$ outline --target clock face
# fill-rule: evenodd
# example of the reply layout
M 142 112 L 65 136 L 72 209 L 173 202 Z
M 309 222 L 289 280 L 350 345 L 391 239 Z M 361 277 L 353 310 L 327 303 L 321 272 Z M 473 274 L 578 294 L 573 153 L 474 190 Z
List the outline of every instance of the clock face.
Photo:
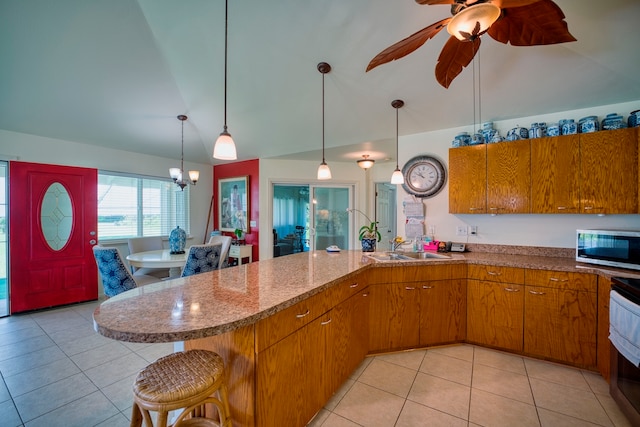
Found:
M 444 167 L 440 161 L 430 156 L 417 156 L 408 161 L 404 166 L 402 171 L 405 181 L 403 188 L 409 193 L 419 197 L 431 197 L 437 194 L 444 186 L 446 179 L 446 172 Z

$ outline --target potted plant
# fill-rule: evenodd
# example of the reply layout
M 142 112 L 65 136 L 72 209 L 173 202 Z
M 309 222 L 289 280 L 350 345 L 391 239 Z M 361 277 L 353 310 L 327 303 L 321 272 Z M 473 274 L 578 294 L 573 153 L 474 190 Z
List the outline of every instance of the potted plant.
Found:
M 375 252 L 376 248 L 376 242 L 381 241 L 381 235 L 377 228 L 377 222 L 370 222 L 371 224 L 362 226 L 359 231 L 359 238 L 361 242 L 363 252 Z
M 240 244 L 244 240 L 245 236 L 245 234 L 243 230 L 239 228 L 237 228 L 234 230 L 234 234 L 236 237 L 237 243 Z

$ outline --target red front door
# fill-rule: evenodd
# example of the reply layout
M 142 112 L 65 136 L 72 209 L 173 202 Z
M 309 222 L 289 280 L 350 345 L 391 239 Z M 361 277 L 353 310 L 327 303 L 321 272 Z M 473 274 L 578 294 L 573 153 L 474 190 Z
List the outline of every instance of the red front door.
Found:
M 19 162 L 10 162 L 9 168 L 10 198 L 9 224 L 10 228 L 9 244 L 10 262 L 10 304 L 12 313 L 98 299 L 97 270 L 92 250 L 97 240 L 97 170 L 84 168 Z

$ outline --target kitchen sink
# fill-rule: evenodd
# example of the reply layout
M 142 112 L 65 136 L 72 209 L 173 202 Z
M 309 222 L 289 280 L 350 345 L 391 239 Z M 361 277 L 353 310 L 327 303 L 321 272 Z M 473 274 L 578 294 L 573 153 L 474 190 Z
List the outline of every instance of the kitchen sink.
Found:
M 447 255 L 431 252 L 375 252 L 367 254 L 368 257 L 381 261 L 412 261 L 434 259 L 450 259 L 451 257 Z

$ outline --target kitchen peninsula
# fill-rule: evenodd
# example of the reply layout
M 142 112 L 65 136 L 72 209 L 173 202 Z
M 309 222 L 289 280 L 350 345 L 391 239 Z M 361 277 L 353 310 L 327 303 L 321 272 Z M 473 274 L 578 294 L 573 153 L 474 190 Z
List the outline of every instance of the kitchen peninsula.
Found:
M 601 303 L 596 306 L 597 294 L 608 287 L 608 278 L 621 272 L 607 273 L 589 266 L 581 267 L 572 258 L 540 255 L 507 255 L 503 253 L 477 253 L 453 254 L 450 259 L 411 261 L 373 261 L 358 250 L 333 253 L 319 251 L 301 253 L 193 276 L 156 283 L 125 292 L 104 302 L 94 313 L 94 328 L 103 335 L 117 340 L 136 342 L 184 342 L 185 349 L 203 348 L 215 351 L 225 359 L 232 414 L 235 426 L 263 426 L 279 420 L 278 425 L 304 425 L 324 404 L 368 353 L 389 351 L 455 342 L 466 341 L 526 354 L 557 360 L 564 355 L 544 355 L 545 346 L 522 347 L 522 341 L 538 344 L 534 331 L 516 322 L 512 329 L 521 335 L 519 348 L 502 345 L 501 337 L 493 337 L 476 330 L 471 340 L 468 334 L 468 316 L 476 315 L 473 289 L 490 291 L 490 286 L 508 281 L 510 290 L 543 285 L 546 272 L 560 273 L 561 279 L 553 279 L 576 294 L 576 303 L 588 304 L 588 321 L 577 323 L 590 326 L 583 350 L 592 358 L 566 360 L 575 365 L 596 369 L 596 318 L 600 320 Z M 423 338 L 417 322 L 412 324 L 416 334 L 405 324 L 396 324 L 398 315 L 386 317 L 386 304 L 391 297 L 395 306 L 413 316 L 423 316 L 430 305 L 426 292 L 441 285 L 450 304 L 442 309 L 449 318 L 443 324 L 452 328 L 450 338 Z M 410 297 L 393 294 L 394 290 L 420 289 L 418 305 L 409 305 Z M 608 342 L 598 323 L 598 342 L 608 351 Z M 521 298 L 524 306 L 523 291 L 510 293 Z M 409 339 L 398 344 L 397 334 Z M 526 320 L 526 313 L 520 311 L 519 317 Z M 448 292 L 455 285 L 458 293 Z M 369 346 L 375 341 L 375 350 Z

